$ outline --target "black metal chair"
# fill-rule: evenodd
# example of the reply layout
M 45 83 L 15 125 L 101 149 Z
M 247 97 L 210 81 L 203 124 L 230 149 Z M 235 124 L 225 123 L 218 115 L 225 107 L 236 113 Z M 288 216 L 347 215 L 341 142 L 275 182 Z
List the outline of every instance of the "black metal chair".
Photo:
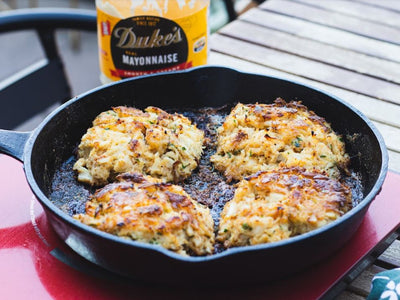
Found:
M 234 0 L 224 0 L 224 3 L 227 11 L 229 22 L 230 22 L 236 19 L 237 17 L 237 13 L 234 6 Z
M 38 36 L 45 58 L 29 66 L 15 75 L 0 82 L 0 128 L 11 129 L 56 103 L 61 103 L 71 98 L 71 89 L 56 42 L 55 32 L 59 29 L 66 29 L 96 31 L 96 11 L 88 10 L 64 8 L 44 9 L 37 8 L 35 9 L 19 9 L 0 13 L 0 34 L 15 31 L 34 30 Z M 234 20 L 237 16 L 234 6 L 234 0 L 224 0 L 225 5 L 230 21 Z M 0 56 L 2 51 L 0 47 Z
M 56 103 L 61 103 L 71 98 L 71 89 L 64 68 L 63 62 L 59 54 L 58 47 L 56 42 L 55 33 L 57 29 L 66 29 L 96 31 L 96 11 L 73 9 L 25 9 L 9 11 L 0 13 L 0 34 L 13 31 L 32 30 L 37 33 L 42 48 L 45 54 L 45 59 L 37 62 L 15 75 L 0 82 L 0 128 L 7 129 L 13 128 L 26 120 Z
M 228 15 L 228 21 L 230 22 L 236 19 L 240 13 L 241 12 L 236 11 L 235 6 L 235 0 L 224 0 L 225 7 Z M 254 0 L 250 1 L 253 2 L 259 5 L 260 4 L 264 2 L 266 0 Z M 220 1 L 218 0 L 213 0 L 216 1 Z

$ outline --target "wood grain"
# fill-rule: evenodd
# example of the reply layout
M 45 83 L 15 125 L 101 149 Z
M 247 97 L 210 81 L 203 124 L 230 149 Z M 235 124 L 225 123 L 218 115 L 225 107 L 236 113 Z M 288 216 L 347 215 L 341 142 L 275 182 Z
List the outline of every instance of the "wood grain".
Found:
M 373 276 L 378 273 L 386 270 L 386 269 L 373 265 L 368 268 L 358 277 L 353 281 L 347 289 L 349 291 L 363 297 L 367 297 L 370 291 L 371 287 L 371 283 Z
M 346 290 L 337 297 L 334 299 L 339 300 L 365 300 L 365 297 L 363 296 L 358 295 L 350 291 L 348 291 Z
M 400 240 L 397 240 L 388 247 L 388 249 L 377 259 L 384 262 L 386 262 L 385 263 L 393 265 L 393 267 L 400 267 Z
M 400 153 L 398 152 L 390 151 L 389 149 L 389 169 L 398 172 L 400 172 Z
M 355 17 L 360 19 L 365 20 L 371 21 L 377 24 L 383 24 L 392 27 L 396 27 L 400 29 L 400 23 L 399 12 L 394 11 L 395 2 L 399 4 L 398 0 L 391 1 L 379 0 L 381 1 L 374 0 L 364 2 L 351 1 L 345 0 L 324 1 L 306 0 L 290 0 L 292 1 L 302 3 L 313 6 L 325 9 L 333 12 L 337 12 L 345 15 Z M 370 4 L 376 4 L 374 5 L 368 5 Z
M 374 124 L 380 132 L 384 138 L 386 146 L 391 150 L 400 153 L 400 129 L 395 127 L 389 126 L 378 122 L 374 122 Z
M 219 34 L 215 34 L 212 38 L 212 49 L 215 51 L 228 54 L 232 56 L 256 63 L 302 77 L 310 79 L 351 91 L 369 96 L 393 103 L 400 104 L 400 85 L 395 84 L 382 80 L 370 77 L 319 62 L 314 61 L 283 52 L 278 52 L 262 46 L 256 45 Z
M 400 14 L 400 1 L 396 0 L 382 0 L 378 1 L 374 0 L 354 0 L 352 1 L 361 3 L 365 4 L 369 4 L 374 7 L 385 8 L 388 12 L 395 11 L 399 12 Z
M 292 54 L 339 67 L 352 71 L 400 84 L 400 64 L 371 56 L 315 41 L 265 27 L 241 21 L 226 25 L 219 33 L 264 46 L 280 51 Z
M 277 1 L 266 1 L 261 6 L 262 9 L 266 9 L 278 13 L 326 26 L 354 33 L 358 35 L 364 36 L 393 43 L 400 45 L 400 29 L 395 27 L 385 25 L 349 16 L 319 8 L 317 5 L 308 5 L 304 3 L 282 0 Z M 335 2 L 333 1 L 313 1 L 316 2 Z
M 259 9 L 252 9 L 240 17 L 240 19 L 267 27 L 271 28 L 292 34 L 338 47 L 393 61 L 400 62 L 400 55 L 398 46 L 385 42 L 376 40 L 341 30 L 324 26 L 272 12 Z

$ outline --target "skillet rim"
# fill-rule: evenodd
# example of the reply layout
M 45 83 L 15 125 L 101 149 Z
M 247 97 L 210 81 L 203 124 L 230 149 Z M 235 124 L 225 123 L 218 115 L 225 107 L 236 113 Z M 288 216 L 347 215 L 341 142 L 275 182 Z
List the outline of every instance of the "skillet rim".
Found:
M 251 252 L 280 247 L 320 235 L 334 227 L 349 219 L 360 211 L 368 207 L 379 193 L 387 174 L 388 168 L 388 152 L 383 137 L 373 123 L 359 110 L 338 97 L 315 87 L 292 80 L 281 77 L 243 71 L 229 67 L 214 65 L 207 65 L 179 71 L 161 73 L 130 78 L 104 85 L 99 86 L 74 97 L 57 108 L 48 115 L 32 132 L 24 148 L 23 162 L 27 180 L 34 194 L 44 208 L 45 213 L 51 212 L 68 225 L 81 232 L 89 233 L 106 240 L 126 245 L 158 252 L 171 258 L 182 262 L 193 263 L 200 263 L 206 261 L 217 260 L 227 256 L 232 256 L 246 252 Z M 303 234 L 276 242 L 255 245 L 234 247 L 225 250 L 219 253 L 206 256 L 183 256 L 160 246 L 134 241 L 126 240 L 120 237 L 96 229 L 84 224 L 73 218 L 59 209 L 41 190 L 37 184 L 32 171 L 32 152 L 36 140 L 48 123 L 61 111 L 95 92 L 110 88 L 117 85 L 127 82 L 145 79 L 150 80 L 162 76 L 173 76 L 176 74 L 194 73 L 198 70 L 206 70 L 219 69 L 243 75 L 253 75 L 271 78 L 292 84 L 318 92 L 343 105 L 362 120 L 367 125 L 374 135 L 379 145 L 382 161 L 380 168 L 379 175 L 371 190 L 357 205 L 348 212 L 334 221 L 319 228 Z M 66 240 L 64 242 L 68 244 Z

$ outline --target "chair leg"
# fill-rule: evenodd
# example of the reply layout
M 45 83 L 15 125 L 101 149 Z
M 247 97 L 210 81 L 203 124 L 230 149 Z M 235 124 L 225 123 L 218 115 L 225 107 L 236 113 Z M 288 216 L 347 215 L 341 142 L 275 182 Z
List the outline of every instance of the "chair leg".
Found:
M 240 15 L 244 13 L 250 9 L 256 7 L 264 1 L 259 1 L 251 0 L 245 7 L 238 12 L 238 15 Z
M 237 18 L 237 14 L 234 7 L 234 0 L 224 0 L 224 1 L 227 11 L 229 19 L 229 23 Z
M 10 0 L 9 3 L 10 8 L 12 9 L 16 9 L 17 7 L 17 1 L 15 0 Z
M 76 51 L 77 51 L 80 49 L 81 45 L 81 37 L 80 32 L 76 31 L 70 31 L 69 34 L 70 44 L 72 49 Z M 70 7 L 73 8 L 78 8 L 79 6 L 79 0 L 70 0 Z
M 29 0 L 29 7 L 34 8 L 34 7 L 38 7 L 38 0 Z

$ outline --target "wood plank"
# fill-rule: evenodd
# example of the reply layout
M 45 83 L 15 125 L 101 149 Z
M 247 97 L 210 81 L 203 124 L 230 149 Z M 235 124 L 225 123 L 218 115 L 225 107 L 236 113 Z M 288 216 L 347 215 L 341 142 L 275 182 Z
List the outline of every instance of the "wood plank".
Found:
M 340 30 L 312 23 L 302 20 L 259 9 L 252 9 L 241 16 L 240 19 L 246 21 L 292 34 L 301 37 L 317 41 L 346 49 L 392 61 L 400 62 L 400 53 L 398 46 L 388 43 L 379 41 Z
M 378 257 L 378 260 L 392 265 L 396 267 L 400 267 L 400 240 L 395 240 L 388 248 L 385 252 Z
M 264 47 L 241 41 L 217 34 L 213 34 L 211 41 L 212 49 L 219 52 L 224 53 L 256 63 L 299 76 L 321 82 L 338 87 L 397 104 L 400 104 L 400 85 L 390 83 L 382 80 L 369 77 L 339 68 L 286 53 L 277 51 Z
M 364 297 L 367 297 L 370 291 L 371 285 L 372 280 L 375 275 L 376 274 L 380 272 L 385 271 L 386 269 L 373 265 L 369 267 L 362 273 L 351 283 L 347 289 L 347 291 L 349 291 Z
M 400 173 L 400 153 L 398 152 L 390 151 L 389 149 L 389 169 Z
M 400 28 L 400 12 L 396 12 L 395 10 L 390 10 L 386 8 L 379 7 L 380 3 L 381 4 L 386 2 L 381 0 L 382 1 L 371 0 L 375 3 L 379 5 L 375 6 L 369 5 L 367 3 L 358 2 L 345 0 L 325 1 L 304 0 L 290 0 L 293 1 L 303 3 L 328 10 L 370 21 L 377 23 L 386 25 L 390 27 L 395 27 Z M 395 2 L 399 2 L 398 0 Z
M 381 8 L 385 8 L 388 10 L 395 10 L 398 12 L 400 12 L 400 1 L 396 0 L 379 0 L 381 1 L 373 0 L 352 0 L 352 1 L 361 3 L 365 4 L 369 4 L 372 6 Z
M 365 300 L 365 297 L 358 295 L 352 292 L 346 290 L 335 298 L 337 300 Z
M 288 80 L 292 80 L 300 83 L 309 85 L 334 95 L 346 101 L 351 104 L 366 115 L 368 117 L 373 120 L 390 125 L 400 127 L 400 106 L 382 101 L 352 92 L 300 77 L 277 70 L 246 61 L 227 55 L 215 52 L 212 52 L 210 56 L 210 63 L 232 67 L 247 72 L 256 73 L 284 78 Z
M 400 153 L 400 128 L 397 128 L 390 126 L 377 122 L 373 121 L 374 124 L 382 135 L 389 150 Z
M 278 1 L 266 1 L 261 6 L 262 9 L 266 9 L 271 11 L 319 24 L 365 36 L 379 40 L 386 41 L 400 45 L 400 32 L 399 28 L 391 27 L 373 22 L 367 21 L 357 18 L 351 17 L 338 13 L 319 8 L 319 7 L 307 5 L 299 2 L 293 2 L 285 0 L 280 0 Z
M 296 36 L 290 34 L 254 24 L 241 21 L 237 21 L 229 24 L 220 30 L 219 33 L 282 51 L 333 65 L 338 67 L 343 68 L 386 80 L 400 84 L 400 63 L 393 62 L 351 51 L 341 48 Z

